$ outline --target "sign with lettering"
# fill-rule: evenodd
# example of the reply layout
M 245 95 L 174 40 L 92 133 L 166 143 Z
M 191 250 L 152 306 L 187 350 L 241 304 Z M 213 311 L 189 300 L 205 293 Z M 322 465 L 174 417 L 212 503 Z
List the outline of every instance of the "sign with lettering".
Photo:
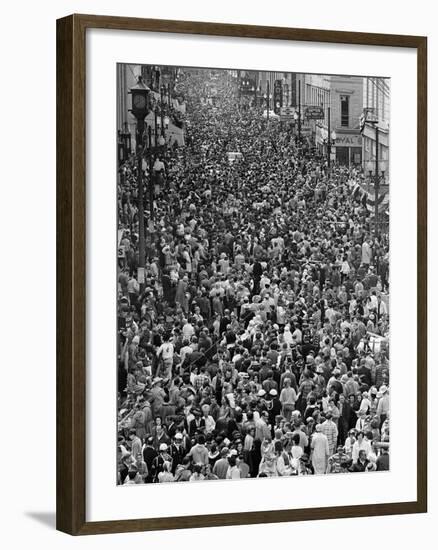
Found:
M 362 143 L 362 139 L 360 135 L 337 135 L 336 140 L 336 146 L 358 147 L 361 147 Z
M 274 113 L 279 114 L 281 109 L 283 105 L 283 98 L 282 81 L 277 79 L 274 83 Z
M 324 119 L 324 108 L 321 106 L 306 106 L 304 110 L 304 116 L 308 119 L 315 120 Z
M 282 121 L 293 120 L 294 120 L 294 117 L 296 110 L 294 107 L 289 107 L 285 106 L 280 108 L 280 116 Z

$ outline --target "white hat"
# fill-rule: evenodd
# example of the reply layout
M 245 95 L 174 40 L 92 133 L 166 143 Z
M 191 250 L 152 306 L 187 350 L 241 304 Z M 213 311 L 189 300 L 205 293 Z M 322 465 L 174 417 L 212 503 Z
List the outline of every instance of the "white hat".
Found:
M 177 432 L 174 436 L 175 439 L 183 439 L 183 435 L 179 432 Z
M 159 447 L 159 451 L 167 451 L 168 447 L 166 443 L 161 443 Z
M 257 394 L 259 397 L 263 397 L 266 393 L 265 390 L 261 389 L 260 389 Z
M 269 392 L 270 395 L 273 396 L 277 396 L 278 392 L 273 387 Z
M 386 393 L 388 391 L 388 387 L 384 384 L 380 386 L 379 391 L 382 394 Z

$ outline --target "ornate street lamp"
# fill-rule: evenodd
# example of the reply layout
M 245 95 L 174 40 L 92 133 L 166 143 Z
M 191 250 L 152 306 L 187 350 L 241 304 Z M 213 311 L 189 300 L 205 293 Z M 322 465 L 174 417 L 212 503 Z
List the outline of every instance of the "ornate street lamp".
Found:
M 269 117 L 270 105 L 270 101 L 272 98 L 272 94 L 270 94 L 270 83 L 268 79 L 267 84 L 267 88 L 266 92 L 263 96 L 266 102 L 267 108 L 267 123 L 269 123 Z
M 137 83 L 129 92 L 131 95 L 132 107 L 130 111 L 136 119 L 137 123 L 136 128 L 137 168 L 138 200 L 139 236 L 139 259 L 138 278 L 141 290 L 143 289 L 145 277 L 144 271 L 145 265 L 145 238 L 144 215 L 144 197 L 142 156 L 144 143 L 145 123 L 145 119 L 150 110 L 150 88 L 145 84 L 141 75 L 137 78 Z

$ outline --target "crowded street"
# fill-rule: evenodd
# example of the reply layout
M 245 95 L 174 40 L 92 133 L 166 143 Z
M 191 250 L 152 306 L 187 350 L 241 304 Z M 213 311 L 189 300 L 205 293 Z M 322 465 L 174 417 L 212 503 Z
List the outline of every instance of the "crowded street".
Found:
M 164 131 L 164 101 L 161 95 L 161 143 L 157 139 L 157 128 L 146 124 L 144 141 L 118 163 L 118 313 L 117 354 L 118 384 L 117 485 L 348 473 L 369 473 L 389 470 L 389 413 L 389 224 L 385 211 L 369 207 L 372 185 L 355 148 L 342 157 L 338 134 L 338 157 L 331 150 L 330 119 L 328 134 L 329 145 L 316 143 L 316 131 L 306 133 L 300 106 L 298 122 L 270 111 L 269 97 L 246 94 L 236 71 L 180 68 L 172 82 L 166 114 L 174 133 Z M 185 103 L 182 109 L 171 95 Z

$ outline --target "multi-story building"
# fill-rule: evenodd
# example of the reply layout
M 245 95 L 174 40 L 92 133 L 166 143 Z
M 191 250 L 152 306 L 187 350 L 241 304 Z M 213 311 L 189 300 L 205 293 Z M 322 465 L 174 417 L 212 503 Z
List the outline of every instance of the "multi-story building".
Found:
M 265 98 L 268 88 L 270 92 L 270 109 L 279 112 L 278 108 L 276 90 L 281 89 L 280 107 L 292 107 L 297 113 L 301 113 L 301 135 L 315 140 L 318 129 L 318 125 L 327 125 L 328 107 L 330 104 L 330 95 L 329 78 L 322 75 L 317 75 L 300 73 L 282 72 L 257 72 L 256 83 L 258 103 L 265 105 Z M 324 109 L 325 118 L 319 121 L 315 120 L 308 120 L 305 115 L 307 106 L 318 106 Z
M 389 160 L 389 130 L 390 96 L 390 79 L 374 77 L 366 77 L 364 80 L 364 98 L 363 103 L 364 109 L 370 110 L 370 113 L 375 121 L 378 121 L 373 123 L 365 122 L 363 128 L 362 136 L 363 142 L 363 168 L 366 175 L 370 172 L 375 172 L 376 146 L 376 130 L 379 134 L 379 149 L 378 153 L 379 165 L 379 173 L 384 175 L 385 182 L 388 178 Z
M 363 110 L 363 78 L 350 76 L 337 75 L 328 77 L 330 81 L 330 126 L 331 132 L 335 132 L 336 136 L 332 150 L 332 154 L 340 165 L 350 166 L 355 165 L 360 166 L 362 163 L 362 137 L 360 129 L 360 120 Z M 332 139 L 329 135 L 327 139 Z

